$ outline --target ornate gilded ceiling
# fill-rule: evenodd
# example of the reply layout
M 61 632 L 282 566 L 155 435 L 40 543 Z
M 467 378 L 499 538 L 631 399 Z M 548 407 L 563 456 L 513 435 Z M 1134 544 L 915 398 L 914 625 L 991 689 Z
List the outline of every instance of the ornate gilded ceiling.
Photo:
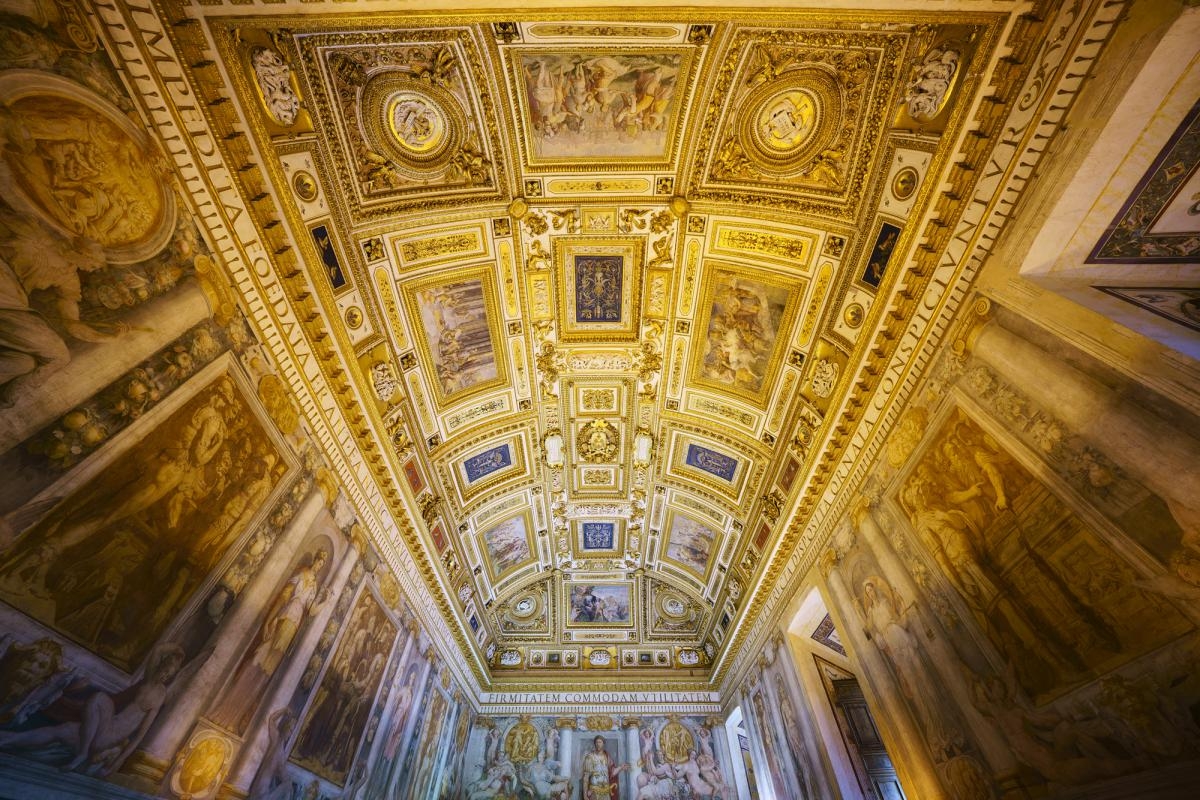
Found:
M 214 133 L 213 149 L 248 208 L 248 220 L 270 245 L 253 269 L 283 280 L 262 302 L 292 308 L 316 355 L 307 379 L 330 381 L 337 408 L 308 410 L 347 419 L 342 438 L 328 441 L 384 499 L 394 534 L 383 549 L 405 550 L 482 686 L 507 686 L 526 680 L 608 680 L 700 686 L 771 590 L 805 523 L 795 510 L 813 507 L 855 428 L 838 414 L 876 388 L 883 346 L 864 334 L 912 316 L 914 292 L 898 276 L 920 277 L 918 219 L 950 202 L 944 228 L 981 165 L 958 162 L 969 131 L 1008 112 L 1027 67 L 998 46 L 1012 13 L 591 10 L 554 15 L 350 14 L 340 5 L 304 5 L 302 14 L 282 14 L 273 6 L 191 7 L 167 33 L 190 66 L 182 78 Z

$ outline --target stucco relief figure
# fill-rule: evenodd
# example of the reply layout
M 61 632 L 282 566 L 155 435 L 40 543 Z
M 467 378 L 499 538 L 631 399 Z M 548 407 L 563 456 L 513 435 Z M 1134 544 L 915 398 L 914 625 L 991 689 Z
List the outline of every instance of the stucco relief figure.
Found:
M 329 594 L 322 584 L 329 558 L 329 552 L 323 548 L 305 556 L 273 601 L 252 645 L 252 649 L 241 661 L 211 718 L 216 723 L 240 735 L 244 732 L 273 676 L 291 651 L 293 641 L 305 622 L 318 612 Z
M 943 107 L 959 65 L 960 53 L 951 47 L 941 46 L 933 49 L 928 52 L 920 65 L 916 67 L 914 76 L 908 85 L 905 101 L 909 115 L 914 121 L 927 122 L 937 116 Z
M 581 800 L 619 800 L 619 775 L 629 768 L 628 764 L 617 765 L 612 757 L 605 749 L 605 740 L 601 735 L 593 738 L 593 748 L 585 753 L 581 762 Z
M 871 640 L 887 659 L 903 695 L 912 709 L 919 727 L 924 733 L 930 749 L 937 756 L 957 750 L 956 740 L 958 736 L 938 705 L 938 699 L 926 690 L 929 682 L 935 678 L 935 673 L 927 669 L 917 636 L 909 628 L 909 609 L 905 608 L 899 596 L 886 580 L 878 576 L 870 576 L 862 581 L 860 597 L 855 601 Z
M 66 770 L 78 770 L 105 776 L 119 768 L 141 742 L 167 700 L 168 692 L 183 667 L 184 653 L 176 644 L 166 644 L 156 648 L 148 659 L 144 677 L 123 691 L 115 694 L 95 690 L 75 709 L 66 708 L 57 718 L 75 716 L 68 721 L 16 731 L 0 731 L 0 750 L 13 751 L 36 750 L 54 745 L 68 749 L 71 757 L 62 767 Z M 189 671 L 206 657 L 206 653 L 193 661 Z M 64 698 L 58 705 L 70 706 Z
M 264 47 L 255 47 L 251 54 L 251 62 L 264 104 L 271 117 L 280 125 L 286 127 L 294 124 L 300 111 L 300 101 L 291 84 L 291 72 L 282 55 L 276 49 Z

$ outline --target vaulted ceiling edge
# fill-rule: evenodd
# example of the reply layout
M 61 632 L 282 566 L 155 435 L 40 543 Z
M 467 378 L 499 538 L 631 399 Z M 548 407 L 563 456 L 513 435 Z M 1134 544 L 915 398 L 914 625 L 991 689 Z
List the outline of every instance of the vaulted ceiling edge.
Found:
M 283 15 L 275 7 L 163 4 L 156 14 L 104 5 L 96 10 L 232 281 L 363 522 L 460 679 L 487 703 L 519 704 L 524 688 L 695 693 L 696 704 L 747 668 L 843 511 L 947 328 L 1120 6 L 1042 4 L 1025 14 L 934 11 L 666 10 L 421 14 L 347 14 L 340 4 L 305 4 L 305 14 Z

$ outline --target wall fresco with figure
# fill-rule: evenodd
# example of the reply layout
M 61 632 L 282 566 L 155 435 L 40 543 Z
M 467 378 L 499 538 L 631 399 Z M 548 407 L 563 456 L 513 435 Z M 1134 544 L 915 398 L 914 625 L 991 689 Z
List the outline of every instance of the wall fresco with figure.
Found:
M 898 762 L 905 789 L 924 797 L 987 798 L 998 796 L 1000 776 L 1017 774 L 1031 792 L 1072 787 L 1124 786 L 1133 776 L 1149 776 L 1136 785 L 1174 787 L 1168 767 L 1200 756 L 1200 683 L 1194 669 L 1200 649 L 1189 500 L 1178 495 L 1178 482 L 1133 451 L 1129 439 L 1092 432 L 1076 409 L 1039 404 L 1031 387 L 1052 396 L 1055 381 L 1094 398 L 1087 411 L 1150 433 L 1195 425 L 1195 419 L 1179 412 L 1161 427 L 1146 418 L 1170 407 L 1130 381 L 1123 384 L 1070 348 L 997 308 L 972 352 L 945 354 L 897 425 L 866 484 L 820 559 L 825 595 L 852 660 L 867 678 L 868 698 L 879 714 L 888 750 L 909 755 Z
M 715 718 L 672 715 L 656 715 L 620 718 L 602 714 L 596 715 L 478 717 L 471 731 L 462 770 L 464 796 L 473 800 L 491 800 L 520 794 L 538 800 L 598 800 L 617 796 L 639 800 L 672 800 L 682 798 L 734 800 L 737 796 L 727 738 L 721 722 Z

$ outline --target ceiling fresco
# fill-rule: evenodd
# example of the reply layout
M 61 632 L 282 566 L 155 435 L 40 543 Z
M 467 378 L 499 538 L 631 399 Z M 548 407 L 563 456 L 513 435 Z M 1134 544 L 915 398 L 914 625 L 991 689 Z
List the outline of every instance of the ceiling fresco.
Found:
M 340 6 L 315 6 L 298 16 L 208 6 L 200 23 L 171 30 L 182 52 L 210 53 L 186 79 L 233 128 L 220 145 L 227 163 L 259 166 L 265 179 L 255 187 L 248 166 L 237 175 L 258 227 L 285 226 L 296 245 L 275 251 L 274 268 L 307 286 L 301 297 L 356 431 L 353 447 L 385 491 L 402 535 L 384 547 L 408 548 L 482 685 L 588 680 L 592 669 L 623 680 L 701 685 L 776 576 L 771 561 L 796 543 L 782 535 L 803 492 L 820 492 L 820 462 L 835 458 L 850 434 L 837 412 L 867 388 L 859 368 L 871 359 L 871 331 L 901 306 L 889 304 L 921 243 L 915 222 L 946 198 L 958 144 L 984 95 L 997 116 L 1014 102 L 1019 69 L 996 58 L 1007 15 L 971 13 L 640 12 L 620 19 L 605 11 L 502 21 L 480 16 L 344 15 Z

